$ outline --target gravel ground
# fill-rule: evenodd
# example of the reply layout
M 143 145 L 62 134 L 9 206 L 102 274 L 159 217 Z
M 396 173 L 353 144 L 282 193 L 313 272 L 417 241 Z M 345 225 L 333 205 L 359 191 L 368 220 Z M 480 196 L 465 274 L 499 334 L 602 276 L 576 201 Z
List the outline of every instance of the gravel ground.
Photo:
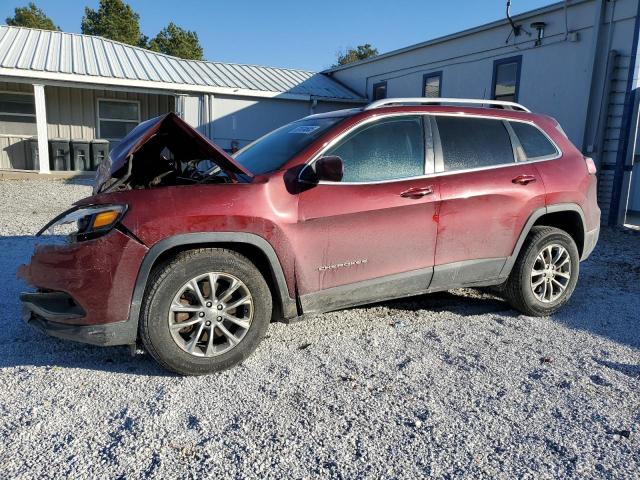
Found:
M 163 372 L 146 356 L 129 357 L 127 348 L 105 349 L 49 339 L 21 323 L 18 293 L 25 288 L 13 276 L 17 265 L 28 260 L 34 241 L 31 235 L 69 203 L 90 193 L 89 186 L 62 182 L 0 181 L 0 272 L 5 286 L 0 297 L 0 477 L 11 478 L 123 477 L 350 478 L 638 478 L 640 462 L 640 236 L 620 230 L 604 230 L 596 252 L 583 266 L 579 285 L 569 305 L 552 318 L 531 318 L 517 314 L 498 298 L 475 290 L 460 290 L 321 315 L 312 320 L 291 325 L 271 324 L 265 341 L 248 361 L 233 370 L 205 377 L 182 378 Z

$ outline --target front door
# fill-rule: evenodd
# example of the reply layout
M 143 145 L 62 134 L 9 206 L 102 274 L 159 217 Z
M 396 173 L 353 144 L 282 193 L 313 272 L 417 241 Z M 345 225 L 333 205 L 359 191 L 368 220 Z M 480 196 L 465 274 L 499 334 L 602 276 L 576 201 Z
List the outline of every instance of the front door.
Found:
M 421 116 L 405 115 L 384 118 L 358 126 L 323 155 L 338 155 L 344 162 L 344 176 L 342 182 L 322 182 L 300 194 L 298 231 L 296 238 L 299 259 L 296 265 L 296 278 L 304 312 L 321 311 L 426 291 L 432 274 L 437 227 L 435 216 L 439 200 L 438 184 L 435 178 L 425 178 L 425 159 L 429 158 L 426 138 L 431 136 Z

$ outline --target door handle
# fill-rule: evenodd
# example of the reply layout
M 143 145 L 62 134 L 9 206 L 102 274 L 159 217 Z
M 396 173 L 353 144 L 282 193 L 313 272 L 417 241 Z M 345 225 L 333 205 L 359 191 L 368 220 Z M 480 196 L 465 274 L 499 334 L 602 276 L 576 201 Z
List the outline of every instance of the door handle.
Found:
M 536 177 L 532 175 L 520 175 L 512 179 L 512 183 L 516 184 L 525 185 L 532 183 L 537 181 Z
M 433 193 L 433 186 L 427 186 L 425 187 L 413 187 L 401 193 L 400 196 L 407 198 L 417 199 Z

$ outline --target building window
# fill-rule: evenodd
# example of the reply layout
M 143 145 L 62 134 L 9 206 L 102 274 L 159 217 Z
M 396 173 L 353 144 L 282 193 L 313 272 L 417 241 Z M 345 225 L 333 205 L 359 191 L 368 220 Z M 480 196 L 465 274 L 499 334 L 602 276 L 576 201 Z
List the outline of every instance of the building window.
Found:
M 442 71 L 425 74 L 423 77 L 423 81 L 422 96 L 428 98 L 437 98 L 441 97 Z
M 28 94 L 7 92 L 0 92 L 0 121 L 5 122 L 34 123 L 36 122 L 34 95 Z
M 520 56 L 497 60 L 494 62 L 494 66 L 492 88 L 492 96 L 494 100 L 499 100 L 517 102 L 518 98 L 522 58 Z
M 35 102 L 33 93 L 7 92 L 0 92 L 0 134 L 20 136 L 24 137 L 36 135 L 37 132 L 36 125 Z
M 373 101 L 383 99 L 387 97 L 387 83 L 385 80 L 384 82 L 380 82 L 373 85 L 373 92 L 372 97 Z
M 125 137 L 140 121 L 140 104 L 136 101 L 106 100 L 98 100 L 98 137 L 112 141 L 118 141 Z

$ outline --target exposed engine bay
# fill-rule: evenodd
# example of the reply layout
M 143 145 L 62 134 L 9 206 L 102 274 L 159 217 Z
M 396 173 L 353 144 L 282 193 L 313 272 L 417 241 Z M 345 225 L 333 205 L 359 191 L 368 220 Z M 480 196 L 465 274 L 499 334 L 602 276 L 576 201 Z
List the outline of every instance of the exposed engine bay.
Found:
M 162 186 L 195 184 L 200 183 L 235 183 L 236 179 L 227 173 L 211 159 L 205 158 L 198 158 L 192 159 L 183 149 L 177 148 L 177 154 L 165 146 L 159 153 L 159 148 L 170 140 L 162 137 L 166 135 L 159 135 L 154 137 L 139 151 L 133 156 L 131 173 L 128 177 L 126 182 L 121 183 L 113 190 L 141 189 Z
M 173 113 L 169 114 L 149 120 L 140 124 L 125 137 L 113 150 L 105 161 L 98 168 L 94 193 L 113 191 L 150 188 L 166 186 L 211 183 L 229 183 L 246 182 L 252 175 L 223 150 L 211 142 Z

